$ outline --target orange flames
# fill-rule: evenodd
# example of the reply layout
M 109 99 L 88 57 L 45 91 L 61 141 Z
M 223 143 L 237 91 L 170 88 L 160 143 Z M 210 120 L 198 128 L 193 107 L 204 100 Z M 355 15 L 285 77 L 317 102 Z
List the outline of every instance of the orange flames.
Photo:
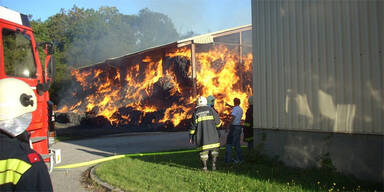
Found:
M 103 116 L 114 125 L 131 122 L 135 117 L 140 124 L 146 115 L 162 111 L 162 115 L 158 117 L 151 117 L 151 123 L 163 123 L 170 122 L 177 127 L 183 120 L 190 119 L 194 106 L 195 99 L 192 94 L 192 86 L 187 83 L 192 81 L 191 51 L 189 47 L 183 47 L 168 52 L 161 56 L 155 54 L 143 56 L 139 59 L 131 59 L 129 64 L 117 67 L 113 65 L 95 66 L 90 68 L 73 70 L 72 75 L 80 87 L 74 90 L 72 105 L 62 107 L 58 112 L 86 112 L 98 116 Z M 251 94 L 251 71 L 252 55 L 249 54 L 240 58 L 238 49 L 230 50 L 225 46 L 219 45 L 205 52 L 196 52 L 196 77 L 197 93 L 204 96 L 213 95 L 216 99 L 215 109 L 220 113 L 229 113 L 230 109 L 225 107 L 225 102 L 233 105 L 232 101 L 235 97 L 240 98 L 242 102 L 241 106 L 245 112 L 248 105 L 247 97 Z M 135 110 L 141 112 L 142 116 L 136 117 L 122 108 Z M 180 70 L 179 60 L 173 58 L 183 58 L 187 64 Z M 184 75 L 183 83 L 180 79 L 180 73 Z M 140 61 L 136 64 L 132 64 L 133 61 Z
M 200 64 L 200 68 L 197 72 L 197 84 L 202 86 L 202 95 L 205 96 L 212 95 L 216 98 L 215 109 L 220 113 L 224 112 L 229 113 L 229 108 L 225 106 L 225 102 L 233 105 L 233 99 L 238 97 L 241 101 L 240 107 L 245 111 L 248 106 L 248 98 L 252 93 L 251 84 L 244 85 L 241 78 L 247 78 L 243 76 L 248 74 L 248 81 L 251 79 L 252 65 L 252 55 L 250 52 L 246 57 L 242 57 L 243 65 L 239 65 L 239 55 L 234 53 L 226 47 L 222 45 L 215 47 L 207 52 L 199 53 L 197 55 L 197 59 Z M 243 72 L 241 74 L 237 71 Z

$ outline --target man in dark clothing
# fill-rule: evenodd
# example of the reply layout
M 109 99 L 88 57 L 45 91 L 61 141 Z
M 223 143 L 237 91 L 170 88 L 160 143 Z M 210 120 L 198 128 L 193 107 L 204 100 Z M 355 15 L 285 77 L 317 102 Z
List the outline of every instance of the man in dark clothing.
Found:
M 0 79 L 0 191 L 53 191 L 50 177 L 46 166 L 42 158 L 37 152 L 30 148 L 29 135 L 26 130 L 32 119 L 32 112 L 36 110 L 36 98 L 35 94 L 28 84 L 20 80 L 12 78 Z
M 219 154 L 219 149 L 220 145 L 219 136 L 217 130 L 217 128 L 221 126 L 221 122 L 219 118 L 217 113 L 209 106 L 207 106 L 207 102 L 206 98 L 201 96 L 198 100 L 197 107 L 193 115 L 190 131 L 190 143 L 195 143 L 197 147 L 201 150 L 200 154 L 200 158 L 203 164 L 203 171 L 207 171 L 207 162 L 209 158 L 210 153 L 212 160 L 212 170 L 216 170 L 216 161 Z
M 246 110 L 246 115 L 244 125 L 244 131 L 243 129 L 244 135 L 244 141 L 248 143 L 248 149 L 249 151 L 253 149 L 253 98 L 251 95 L 248 99 L 248 106 L 249 104 L 247 111 Z

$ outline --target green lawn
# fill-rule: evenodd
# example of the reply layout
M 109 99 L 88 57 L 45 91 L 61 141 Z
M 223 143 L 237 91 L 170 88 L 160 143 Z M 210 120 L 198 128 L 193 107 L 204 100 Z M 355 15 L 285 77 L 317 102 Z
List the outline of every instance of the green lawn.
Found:
M 224 150 L 221 150 L 218 165 L 218 170 L 214 171 L 202 172 L 198 152 L 194 151 L 189 151 L 172 154 L 151 154 L 146 156 L 134 157 L 127 157 L 107 162 L 97 167 L 96 174 L 100 179 L 114 186 L 116 186 L 126 191 L 230 191 L 326 191 L 380 191 L 384 188 L 379 184 L 374 184 L 367 182 L 359 181 L 353 178 L 344 176 L 327 169 L 298 169 L 286 167 L 274 160 L 268 159 L 256 154 L 250 154 L 245 153 L 246 160 L 240 165 L 226 165 L 223 160 L 224 158 Z

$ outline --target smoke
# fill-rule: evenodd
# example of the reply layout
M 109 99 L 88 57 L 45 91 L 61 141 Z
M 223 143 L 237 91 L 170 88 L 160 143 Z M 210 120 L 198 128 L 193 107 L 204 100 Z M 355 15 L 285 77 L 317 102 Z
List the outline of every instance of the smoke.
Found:
M 191 35 L 207 33 L 239 26 L 251 23 L 251 19 L 250 0 L 239 1 L 233 0 L 196 0 L 192 1 L 186 0 L 164 0 L 160 1 L 156 0 L 150 0 L 146 1 L 131 3 L 143 7 L 139 12 L 132 15 L 128 15 L 120 11 L 121 8 L 124 12 L 124 6 L 114 7 L 102 6 L 96 11 L 89 9 L 83 9 L 75 6 L 71 9 L 63 12 L 67 15 L 66 25 L 70 28 L 66 31 L 72 31 L 70 36 L 71 40 L 66 56 L 69 64 L 75 68 L 101 62 L 108 58 L 116 57 L 155 46 L 178 40 L 180 36 L 185 37 Z
M 202 34 L 239 26 L 249 24 L 251 23 L 251 0 L 192 0 L 194 1 L 188 0 L 150 0 L 146 2 L 149 9 L 168 15 L 174 22 L 178 31 L 183 34 L 189 31 L 193 31 Z

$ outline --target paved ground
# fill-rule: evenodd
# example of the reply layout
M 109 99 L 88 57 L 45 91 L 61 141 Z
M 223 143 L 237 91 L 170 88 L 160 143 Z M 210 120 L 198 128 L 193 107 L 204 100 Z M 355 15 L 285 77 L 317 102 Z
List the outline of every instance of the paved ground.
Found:
M 167 151 L 165 150 L 179 149 L 194 148 L 194 146 L 188 143 L 188 132 L 148 132 L 146 133 L 131 133 L 105 136 L 96 138 L 61 142 L 55 144 L 54 148 L 59 148 L 62 152 L 62 163 L 58 165 L 64 165 L 89 161 L 118 154 L 123 154 L 144 152 Z M 89 191 L 80 183 L 80 178 L 82 173 L 92 165 L 88 166 L 69 169 L 54 169 L 51 175 L 54 191 L 59 192 L 66 192 L 70 191 L 75 192 L 82 192 Z M 222 143 L 224 142 L 225 134 L 222 134 Z

